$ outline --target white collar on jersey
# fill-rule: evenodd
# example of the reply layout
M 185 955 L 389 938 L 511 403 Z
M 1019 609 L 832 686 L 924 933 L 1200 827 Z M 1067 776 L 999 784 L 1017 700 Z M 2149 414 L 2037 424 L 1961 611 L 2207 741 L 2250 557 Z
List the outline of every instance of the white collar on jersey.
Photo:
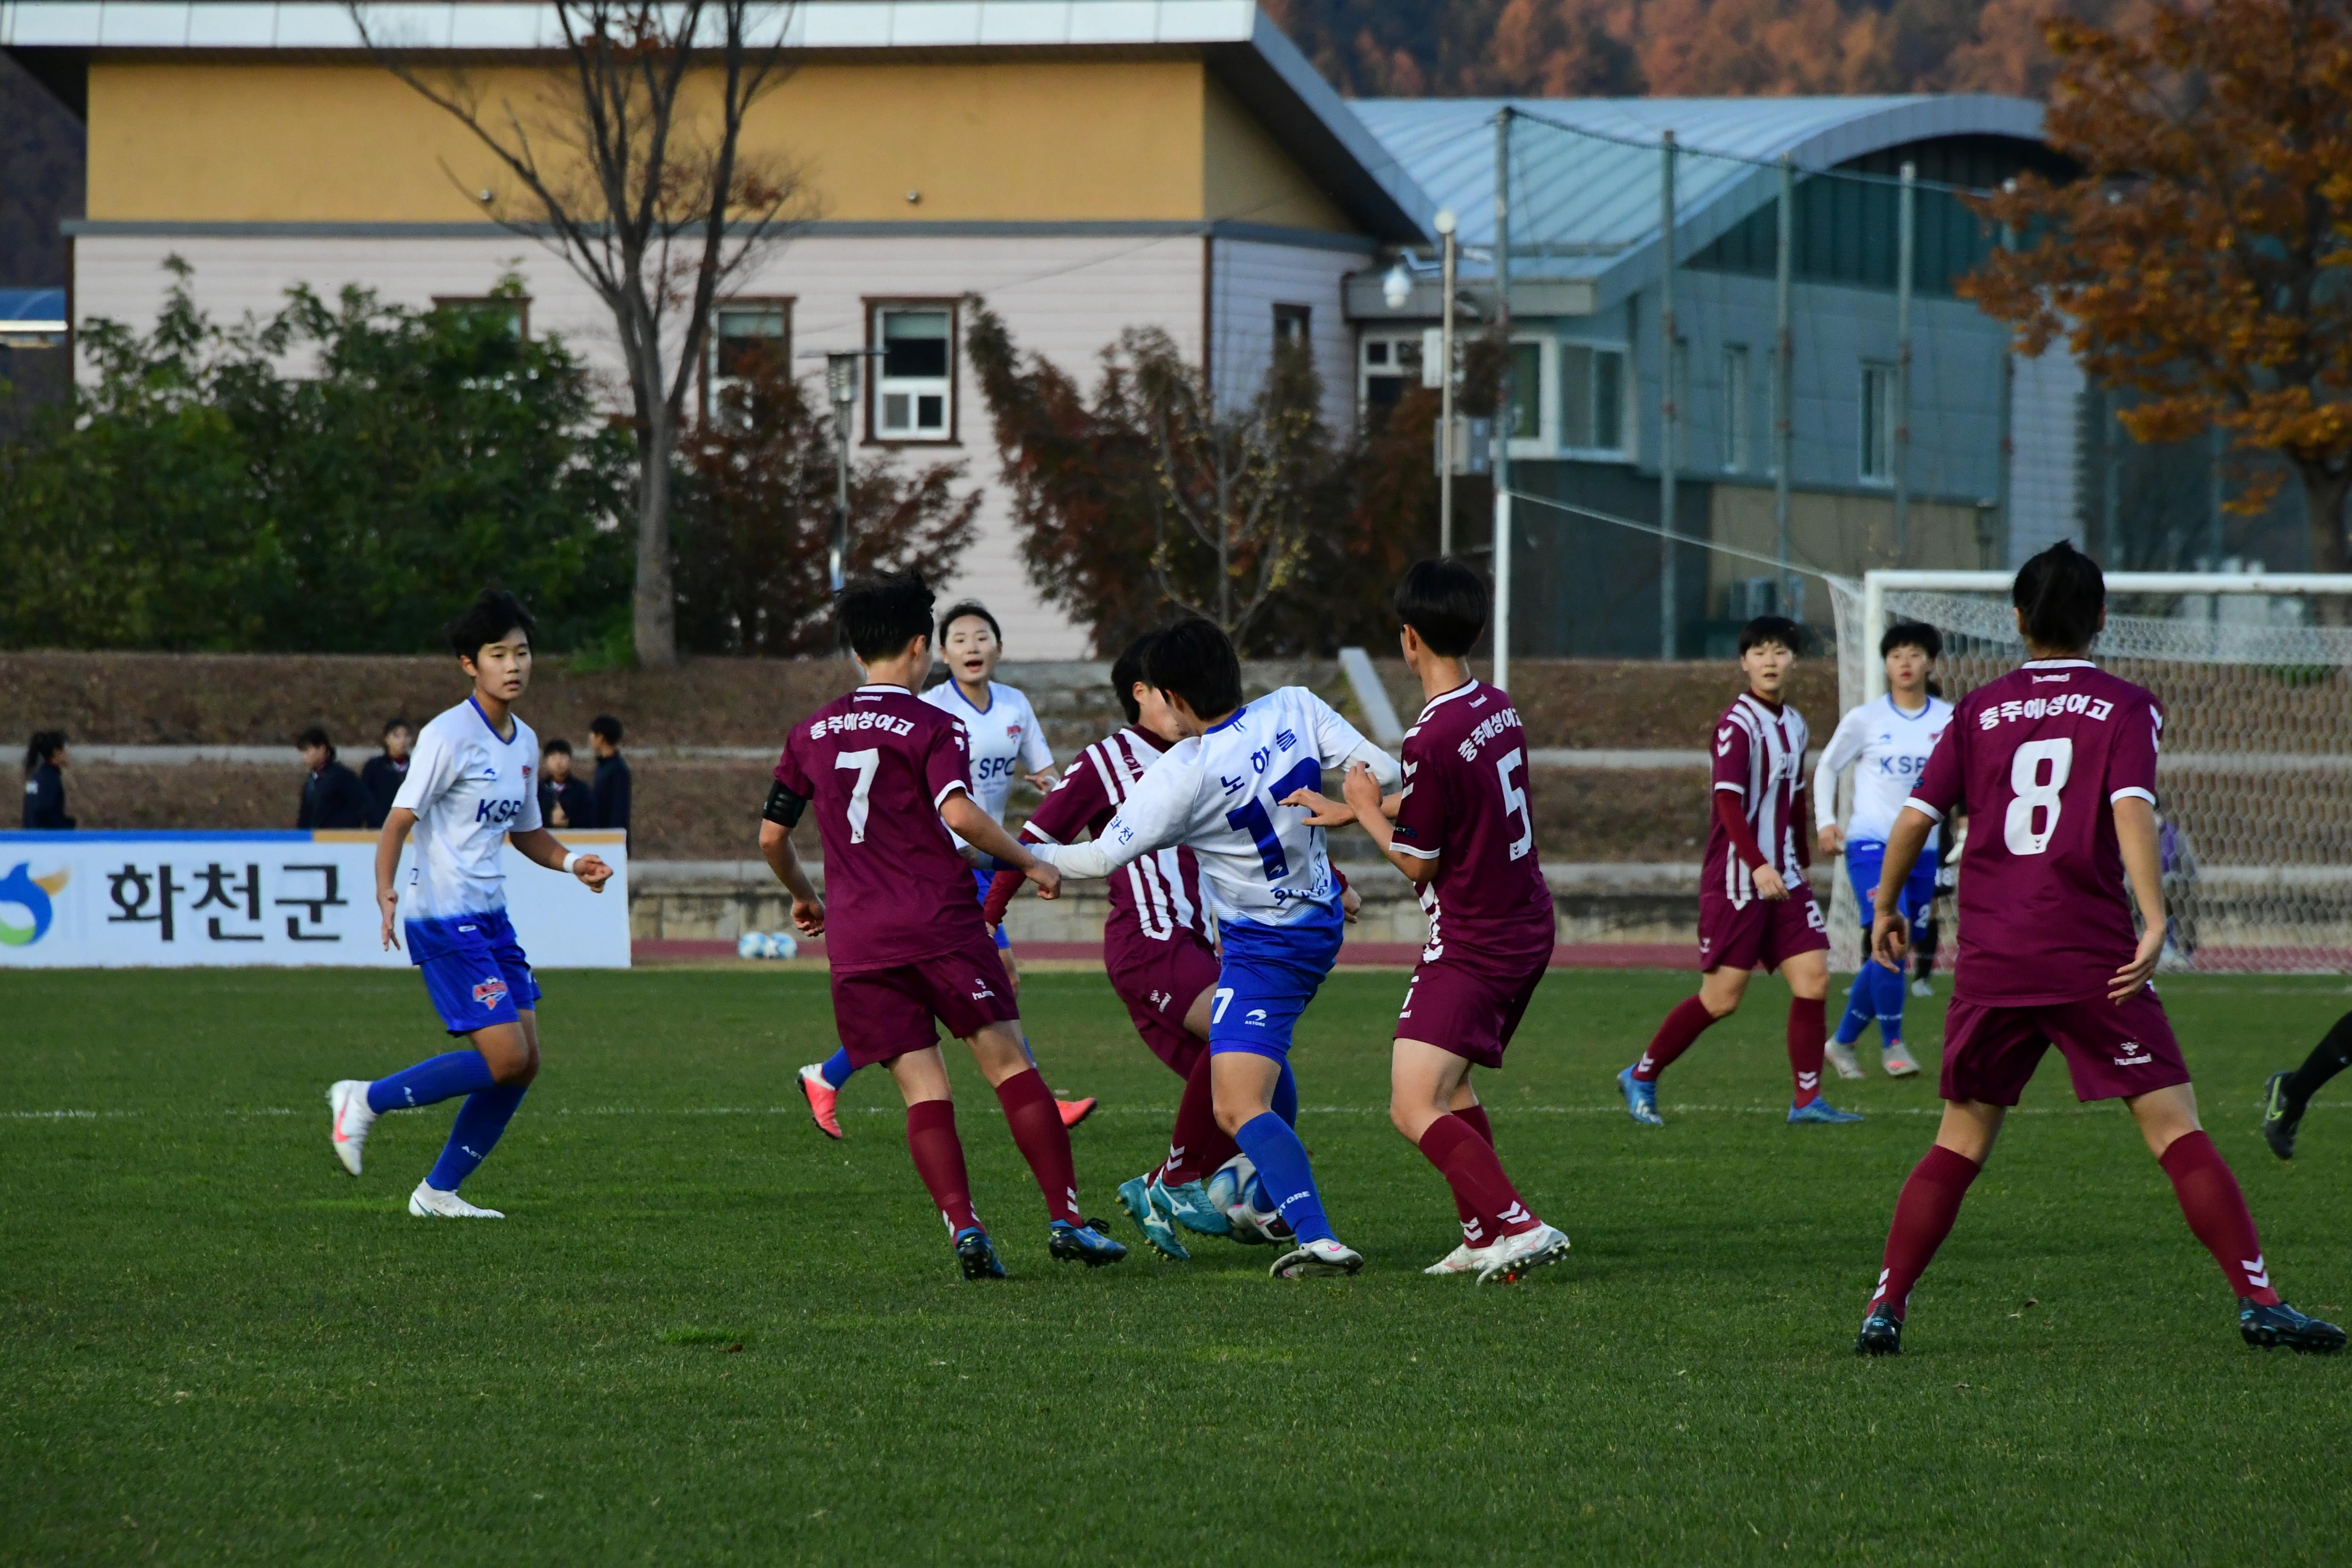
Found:
M 2020 668 L 2032 669 L 2079 668 L 2096 668 L 2095 662 L 2086 658 L 2057 658 L 2053 659 L 2025 660 Z
M 892 683 L 875 682 L 862 685 L 856 689 L 854 695 L 891 693 L 912 694 L 910 688 Z
M 1460 685 L 1429 700 L 1422 710 L 1416 722 L 1423 721 L 1442 703 L 1459 698 L 1475 689 L 1479 683 L 1475 677 Z
M 1884 700 L 1893 713 L 1904 721 L 1918 721 L 1932 713 L 1937 699 L 1923 694 L 1923 704 L 1920 710 L 1912 712 L 1903 709 L 1891 692 L 1885 694 Z
M 976 707 L 960 683 L 951 675 L 946 684 L 968 709 L 980 715 L 984 716 L 993 711 L 994 694 L 997 685 L 992 679 L 989 682 L 990 702 L 988 708 Z

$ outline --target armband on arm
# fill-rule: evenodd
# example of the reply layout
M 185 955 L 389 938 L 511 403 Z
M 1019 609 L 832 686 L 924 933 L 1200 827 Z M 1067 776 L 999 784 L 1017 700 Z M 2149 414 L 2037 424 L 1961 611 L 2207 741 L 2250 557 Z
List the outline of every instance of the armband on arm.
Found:
M 798 825 L 808 801 L 788 789 L 782 781 L 772 783 L 762 814 L 763 820 L 777 824 L 789 831 Z

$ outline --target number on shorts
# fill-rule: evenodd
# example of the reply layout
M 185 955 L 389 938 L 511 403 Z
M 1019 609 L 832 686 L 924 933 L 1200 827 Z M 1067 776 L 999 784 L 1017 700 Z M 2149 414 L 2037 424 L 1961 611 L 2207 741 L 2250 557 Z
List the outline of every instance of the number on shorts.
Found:
M 846 807 L 846 820 L 851 830 L 850 843 L 864 843 L 868 818 L 870 788 L 878 767 L 879 748 L 868 748 L 864 750 L 836 753 L 835 766 L 838 769 L 854 770 L 856 775 Z
M 1516 748 L 1496 761 L 1496 769 L 1504 797 L 1507 818 L 1516 813 L 1521 823 L 1521 833 L 1509 846 L 1508 858 L 1514 861 L 1526 855 L 1532 847 L 1533 836 L 1531 814 L 1526 791 L 1512 783 L 1511 774 L 1513 768 L 1522 765 L 1524 759 L 1522 751 Z
M 2013 795 L 2004 817 L 2004 843 L 2011 853 L 2021 856 L 2043 854 L 2055 832 L 2062 812 L 2061 793 L 2071 774 L 2073 742 L 2067 737 L 2023 742 L 2013 755 L 2011 783 Z M 2039 776 L 2045 763 L 2050 766 L 2046 783 Z M 2037 829 L 2036 816 L 2046 813 Z
M 1212 1023 L 1220 1023 L 1235 994 L 1234 988 L 1218 988 L 1213 994 Z

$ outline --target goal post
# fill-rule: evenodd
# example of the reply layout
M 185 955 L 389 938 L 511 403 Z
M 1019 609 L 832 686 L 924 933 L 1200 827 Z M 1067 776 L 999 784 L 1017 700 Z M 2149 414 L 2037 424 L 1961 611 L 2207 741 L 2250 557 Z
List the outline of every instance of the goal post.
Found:
M 2156 692 L 2167 713 L 2158 780 L 2170 934 L 2166 966 L 2204 972 L 2342 972 L 2352 970 L 2352 627 L 2319 625 L 2320 600 L 2352 600 L 2352 575 L 2254 573 L 2107 573 L 2108 623 L 2091 651 L 2104 667 Z M 1878 640 L 1886 627 L 1907 620 L 1937 627 L 1946 647 L 1937 679 L 1948 700 L 2013 668 L 2024 655 L 2010 601 L 2013 573 L 1888 569 L 1829 583 L 1836 621 L 1841 712 L 1885 693 Z M 1850 972 L 1859 963 L 1859 908 L 1842 873 L 1832 890 L 1832 966 Z M 1940 967 L 1949 968 L 1953 923 L 1948 901 Z M 1850 804 L 1842 780 L 1840 820 Z

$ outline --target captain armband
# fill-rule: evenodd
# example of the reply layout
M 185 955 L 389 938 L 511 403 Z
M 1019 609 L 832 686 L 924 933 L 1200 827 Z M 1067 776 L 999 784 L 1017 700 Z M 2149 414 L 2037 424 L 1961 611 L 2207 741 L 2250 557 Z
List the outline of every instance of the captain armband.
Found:
M 796 826 L 807 805 L 806 799 L 789 790 L 782 782 L 773 782 L 762 812 L 763 820 L 776 824 L 789 830 Z

